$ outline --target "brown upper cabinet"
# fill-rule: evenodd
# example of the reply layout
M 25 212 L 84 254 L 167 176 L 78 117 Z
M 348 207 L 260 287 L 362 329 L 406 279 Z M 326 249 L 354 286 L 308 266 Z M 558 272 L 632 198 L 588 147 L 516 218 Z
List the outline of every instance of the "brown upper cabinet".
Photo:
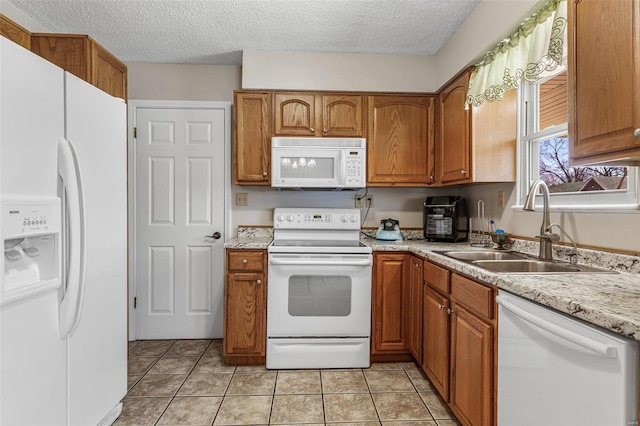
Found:
M 120 61 L 95 41 L 86 35 L 34 33 L 31 36 L 31 50 L 35 53 L 71 73 L 115 97 L 127 100 L 127 66 Z
M 368 97 L 368 116 L 367 185 L 375 187 L 390 186 L 402 186 L 406 187 L 425 186 L 434 182 L 434 125 L 434 96 L 427 96 L 374 95 Z
M 362 137 L 364 133 L 364 114 L 363 95 L 338 94 L 292 93 L 276 93 L 273 98 L 274 106 L 274 134 L 280 136 L 325 136 Z
M 0 35 L 29 50 L 31 49 L 31 33 L 27 30 L 6 17 L 0 13 Z
M 569 117 L 570 162 L 572 166 L 595 164 L 640 166 L 640 2 L 636 0 L 620 0 L 616 1 L 600 0 L 576 0 L 568 2 L 568 33 Z
M 270 127 L 271 111 L 271 94 L 258 92 L 234 92 L 233 127 L 234 136 L 233 141 L 233 176 L 234 184 L 241 185 L 270 185 L 271 165 L 270 159 L 271 155 L 270 149 L 271 135 Z
M 512 182 L 516 180 L 516 91 L 512 90 L 505 93 L 503 101 L 485 102 L 479 107 L 470 107 L 465 110 L 465 101 L 471 70 L 467 70 L 455 79 L 439 92 L 437 100 L 437 118 L 435 152 L 436 156 L 435 162 L 436 180 L 439 185 L 447 185 L 477 182 Z

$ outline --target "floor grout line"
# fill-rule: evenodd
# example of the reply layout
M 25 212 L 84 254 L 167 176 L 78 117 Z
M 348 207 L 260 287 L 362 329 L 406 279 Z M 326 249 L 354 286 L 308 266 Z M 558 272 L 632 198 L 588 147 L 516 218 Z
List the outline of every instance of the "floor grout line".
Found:
M 347 395 L 368 394 L 369 399 L 373 405 L 376 420 L 361 420 L 355 422 L 384 425 L 381 412 L 381 406 L 375 402 L 372 384 L 377 388 L 376 394 L 391 394 L 405 393 L 417 396 L 422 406 L 426 411 L 428 418 L 420 420 L 411 420 L 411 422 L 421 422 L 428 421 L 437 425 L 446 420 L 441 418 L 436 419 L 426 400 L 422 398 L 420 388 L 424 387 L 428 390 L 432 390 L 428 385 L 421 382 L 418 373 L 420 373 L 423 378 L 428 381 L 428 378 L 420 371 L 419 366 L 416 371 L 417 364 L 401 363 L 397 363 L 397 365 L 390 365 L 389 367 L 373 364 L 373 368 L 365 369 L 318 369 L 308 370 L 304 369 L 298 370 L 275 370 L 270 394 L 266 394 L 259 390 L 260 384 L 254 391 L 249 388 L 244 395 L 239 394 L 235 396 L 270 396 L 270 403 L 268 407 L 267 424 L 271 425 L 273 421 L 280 421 L 274 417 L 277 404 L 285 403 L 286 399 L 281 397 L 282 401 L 278 402 L 276 396 L 290 396 L 294 398 L 300 396 L 309 396 L 318 395 L 320 399 L 322 414 L 322 424 L 330 426 L 340 426 L 340 423 L 328 423 L 328 415 L 325 397 L 329 395 Z M 216 340 L 202 339 L 192 339 L 195 340 L 209 340 L 208 344 L 197 357 L 195 363 L 189 368 L 184 370 L 176 365 L 181 371 L 186 371 L 185 376 L 177 387 L 168 398 L 167 404 L 160 410 L 157 418 L 149 425 L 159 425 L 161 420 L 169 410 L 172 405 L 176 402 L 180 392 L 201 363 L 207 362 L 206 367 L 208 372 L 203 374 L 212 374 L 224 376 L 228 376 L 228 380 L 224 388 L 220 393 L 222 395 L 200 395 L 198 389 L 194 388 L 195 395 L 182 395 L 186 398 L 193 397 L 195 402 L 195 398 L 203 397 L 208 398 L 215 398 L 218 402 L 217 408 L 205 412 L 207 416 L 212 416 L 210 426 L 213 426 L 218 418 L 221 414 L 224 402 L 228 398 L 233 396 L 229 394 L 234 379 L 239 375 L 256 375 L 272 371 L 264 368 L 248 368 L 240 370 L 236 367 L 229 371 L 226 371 L 222 350 Z M 178 348 L 178 342 L 181 340 L 173 340 L 171 344 L 163 351 L 156 351 L 161 355 L 154 355 L 155 361 L 141 374 L 131 374 L 136 376 L 140 376 L 136 382 L 131 384 L 126 396 L 133 399 L 146 398 L 167 398 L 166 396 L 160 396 L 144 395 L 145 388 L 140 388 L 137 393 L 143 392 L 143 395 L 130 396 L 129 393 L 144 379 L 153 376 L 149 374 L 163 359 L 172 358 L 189 357 L 196 358 L 196 354 L 190 354 L 188 350 L 181 349 L 185 352 L 179 354 L 180 350 L 176 349 L 176 354 L 167 356 L 173 348 Z M 307 372 L 309 371 L 317 371 L 317 375 L 319 382 L 319 395 L 312 390 L 310 391 L 302 387 L 288 389 L 287 387 L 283 388 L 284 391 L 289 391 L 282 394 L 277 394 L 278 384 L 279 380 L 286 380 L 285 372 Z M 325 377 L 325 374 L 331 371 L 347 371 L 345 372 L 357 371 L 364 381 L 366 388 L 366 392 L 361 392 L 357 391 L 359 385 L 351 385 L 347 388 L 350 392 L 334 392 L 326 393 L 326 380 L 334 379 L 340 375 Z M 393 386 L 387 390 L 381 386 L 381 380 L 389 380 L 385 377 L 385 373 L 391 373 L 386 377 L 402 378 L 402 381 L 408 380 L 410 385 L 410 391 L 408 386 Z M 145 357 L 144 346 L 139 346 L 143 341 L 138 341 L 128 347 L 129 352 L 138 347 L 135 355 L 131 355 L 131 357 Z M 337 417 L 339 412 L 334 412 L 332 422 L 338 421 L 347 422 L 347 420 L 339 420 L 343 417 Z M 188 407 L 186 401 L 180 401 L 180 403 L 175 409 L 179 407 Z M 381 402 L 384 403 L 385 399 L 391 397 L 390 395 L 382 396 Z M 215 384 L 211 389 L 214 394 L 217 393 Z M 165 369 L 171 364 L 165 363 L 161 367 Z M 267 405 L 263 405 L 264 413 L 266 414 Z M 243 392 L 242 387 L 238 387 L 238 392 Z M 230 411 L 225 411 L 225 416 L 230 415 Z M 128 424 L 124 420 L 118 425 Z M 167 371 L 158 374 L 172 374 Z M 390 416 L 385 408 L 385 416 Z M 175 410 L 170 416 L 176 415 Z M 369 378 L 367 373 L 373 373 Z M 396 420 L 396 422 L 401 422 L 404 420 Z M 399 371 L 402 371 L 402 375 L 398 374 Z M 416 376 L 414 381 L 411 376 Z M 439 405 L 435 409 L 440 410 Z M 390 418 L 385 421 L 393 421 Z M 205 360 L 210 357 L 212 360 Z M 251 379 L 247 379 L 250 384 Z M 265 403 L 268 401 L 261 399 Z M 298 422 L 303 421 L 299 418 Z M 159 368 L 158 371 L 164 371 Z M 241 383 L 236 386 L 242 386 Z M 305 424 L 292 422 L 296 424 Z

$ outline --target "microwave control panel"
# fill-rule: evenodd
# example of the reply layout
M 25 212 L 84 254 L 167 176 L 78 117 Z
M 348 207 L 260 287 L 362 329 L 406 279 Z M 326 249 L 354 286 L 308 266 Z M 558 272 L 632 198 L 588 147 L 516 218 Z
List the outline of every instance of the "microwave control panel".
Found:
M 345 156 L 346 160 L 346 185 L 348 186 L 359 187 L 364 186 L 364 182 L 365 174 L 363 169 L 365 164 L 364 158 L 364 151 L 360 150 L 355 150 L 353 151 L 348 151 Z

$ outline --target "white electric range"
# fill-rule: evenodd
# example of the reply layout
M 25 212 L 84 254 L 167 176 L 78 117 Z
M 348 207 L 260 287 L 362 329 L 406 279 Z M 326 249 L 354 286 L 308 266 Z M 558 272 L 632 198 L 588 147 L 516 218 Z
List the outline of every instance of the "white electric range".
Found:
M 268 248 L 267 346 L 266 363 L 268 369 L 333 368 L 358 368 L 369 367 L 370 359 L 372 250 L 360 241 L 360 211 L 356 209 L 314 208 L 275 208 L 274 213 L 274 240 Z

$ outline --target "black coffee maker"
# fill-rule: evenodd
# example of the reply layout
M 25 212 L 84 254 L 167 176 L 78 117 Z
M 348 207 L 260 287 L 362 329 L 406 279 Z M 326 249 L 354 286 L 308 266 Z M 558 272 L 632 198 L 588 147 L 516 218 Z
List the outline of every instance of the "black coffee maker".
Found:
M 437 196 L 435 197 L 427 197 L 424 206 L 424 238 L 428 241 L 455 242 L 466 241 L 468 238 L 468 217 L 465 199 L 459 196 Z

